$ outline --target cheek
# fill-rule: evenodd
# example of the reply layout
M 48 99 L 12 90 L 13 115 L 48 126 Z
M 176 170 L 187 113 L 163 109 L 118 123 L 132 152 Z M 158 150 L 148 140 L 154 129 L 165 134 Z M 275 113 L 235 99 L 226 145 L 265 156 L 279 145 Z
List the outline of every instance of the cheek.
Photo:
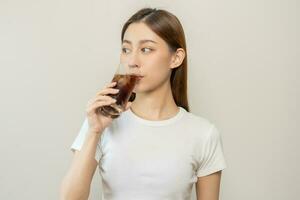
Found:
M 147 58 L 142 59 L 142 71 L 144 72 L 145 78 L 140 81 L 139 84 L 137 84 L 135 92 L 151 90 L 159 86 L 169 79 L 169 74 L 170 76 L 171 71 L 169 67 L 170 57 L 164 52 L 156 52 L 151 55 L 147 55 Z
M 151 74 L 152 71 L 152 73 L 156 72 L 159 74 L 164 72 L 167 71 L 168 71 L 169 67 L 170 59 L 171 59 L 168 54 L 164 51 L 157 51 L 152 54 L 147 56 L 148 57 L 142 60 L 146 61 L 144 62 L 145 70 Z
M 161 82 L 165 80 L 168 75 L 170 71 L 168 68 L 168 66 L 161 66 L 163 65 L 159 66 L 158 65 L 154 67 L 153 68 L 150 72 L 149 70 L 149 81 L 156 82 Z
M 170 59 L 168 55 L 167 56 L 165 52 L 158 52 L 152 56 L 149 60 L 149 62 L 147 65 L 147 72 L 149 76 L 154 81 L 158 81 L 162 79 L 164 79 L 165 75 L 166 77 L 170 71 L 169 65 Z
M 156 88 L 164 83 L 169 79 L 169 75 L 171 72 L 168 67 L 169 66 L 158 65 L 154 65 L 146 69 L 145 75 L 147 75 L 138 83 L 136 88 L 137 92 L 147 91 L 152 90 Z

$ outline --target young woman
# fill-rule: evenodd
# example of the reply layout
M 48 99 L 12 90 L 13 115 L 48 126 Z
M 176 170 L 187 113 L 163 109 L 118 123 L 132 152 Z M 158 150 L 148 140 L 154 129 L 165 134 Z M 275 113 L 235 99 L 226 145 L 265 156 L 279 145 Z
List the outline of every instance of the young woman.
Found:
M 124 25 L 121 36 L 122 48 L 120 59 L 127 62 L 130 66 L 139 68 L 143 76 L 134 89 L 136 96 L 133 102 L 128 102 L 125 111 L 116 119 L 108 118 L 95 111 L 100 107 L 109 105 L 115 102 L 108 94 L 116 94 L 119 90 L 112 88 L 116 83 L 111 83 L 96 94 L 94 98 L 89 101 L 86 111 L 87 115 L 78 135 L 71 147 L 75 154 L 70 169 L 62 181 L 61 190 L 61 199 L 73 200 L 88 199 L 92 178 L 98 165 L 102 181 L 102 192 L 104 200 L 190 200 L 192 187 L 196 183 L 197 200 L 215 200 L 219 199 L 221 172 L 226 166 L 222 146 L 221 137 L 215 125 L 205 118 L 190 113 L 187 98 L 187 58 L 185 38 L 183 29 L 177 17 L 167 11 L 148 8 L 144 8 L 133 15 Z

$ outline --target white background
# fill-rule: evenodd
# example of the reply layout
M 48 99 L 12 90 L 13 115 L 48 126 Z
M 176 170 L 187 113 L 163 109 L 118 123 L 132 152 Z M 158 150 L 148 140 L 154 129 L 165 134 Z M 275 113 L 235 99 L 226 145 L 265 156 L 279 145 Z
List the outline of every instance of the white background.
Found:
M 299 24 L 299 2 L 295 0 L 265 0 L 157 1 L 125 0 L 121 1 L 81 0 L 0 0 L 0 135 L 0 199 L 11 200 L 52 200 L 57 199 L 61 180 L 68 169 L 72 156 L 69 147 L 77 135 L 84 118 L 87 101 L 106 84 L 110 81 L 116 67 L 120 50 L 120 34 L 122 25 L 134 12 L 145 6 L 157 7 L 171 11 L 181 20 L 186 34 L 188 51 L 189 73 L 189 96 L 191 111 L 195 114 L 205 117 L 215 123 L 221 132 L 228 168 L 222 173 L 221 200 L 298 200 L 300 178 L 298 172 L 300 167 L 299 106 L 300 97 L 299 62 L 300 33 Z M 101 195 L 100 186 L 100 177 L 97 170 L 94 178 L 90 199 L 99 200 Z

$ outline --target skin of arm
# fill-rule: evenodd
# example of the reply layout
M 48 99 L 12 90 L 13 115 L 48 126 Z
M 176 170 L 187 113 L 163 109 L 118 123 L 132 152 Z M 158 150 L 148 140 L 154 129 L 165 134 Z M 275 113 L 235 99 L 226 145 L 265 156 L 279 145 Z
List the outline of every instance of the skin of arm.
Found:
M 66 174 L 61 183 L 60 192 L 60 200 L 87 200 L 89 196 L 90 191 L 90 187 L 94 173 L 98 164 L 94 157 L 96 152 L 97 144 L 101 135 L 89 132 L 87 138 L 84 143 L 82 149 L 79 151 L 76 150 L 70 167 Z
M 219 171 L 212 174 L 206 176 L 200 177 L 199 176 L 196 185 L 196 192 L 197 200 L 219 200 L 219 196 L 221 177 L 222 171 Z

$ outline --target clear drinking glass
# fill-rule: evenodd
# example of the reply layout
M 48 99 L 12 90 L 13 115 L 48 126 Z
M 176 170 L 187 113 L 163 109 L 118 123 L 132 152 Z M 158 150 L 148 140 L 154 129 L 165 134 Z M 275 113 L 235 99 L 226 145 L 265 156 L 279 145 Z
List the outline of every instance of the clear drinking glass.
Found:
M 98 111 L 99 112 L 106 117 L 115 118 L 119 117 L 120 115 L 125 109 L 127 103 L 132 94 L 132 92 L 141 75 L 139 68 L 130 66 L 126 63 L 120 63 L 116 71 L 112 80 L 112 82 L 117 82 L 117 83 L 113 88 L 119 89 L 119 92 L 115 94 L 109 94 L 108 96 L 113 97 L 111 98 L 117 99 L 115 103 L 108 106 L 104 106 L 99 108 Z

